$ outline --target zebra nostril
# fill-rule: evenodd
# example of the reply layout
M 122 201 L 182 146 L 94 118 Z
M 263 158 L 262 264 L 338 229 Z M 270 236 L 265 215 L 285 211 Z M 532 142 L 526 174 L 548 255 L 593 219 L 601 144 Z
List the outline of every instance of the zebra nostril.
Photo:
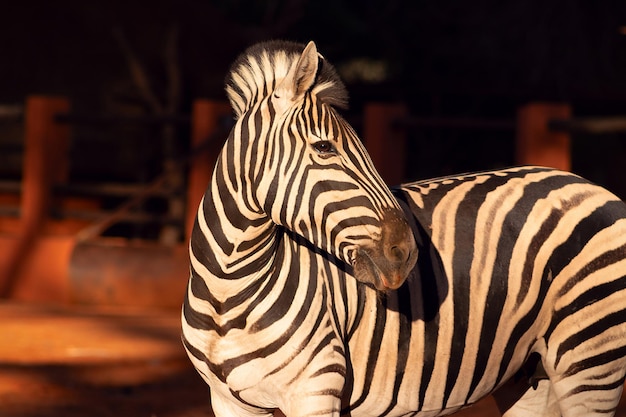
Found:
M 405 262 L 408 258 L 408 250 L 405 249 L 398 245 L 394 245 L 389 248 L 388 255 L 388 259 L 392 261 L 399 262 Z

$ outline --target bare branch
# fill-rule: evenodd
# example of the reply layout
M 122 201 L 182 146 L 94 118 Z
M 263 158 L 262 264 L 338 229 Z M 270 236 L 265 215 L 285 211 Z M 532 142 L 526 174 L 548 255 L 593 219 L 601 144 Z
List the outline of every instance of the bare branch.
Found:
M 179 109 L 181 100 L 181 79 L 180 62 L 178 54 L 178 48 L 179 34 L 178 25 L 174 24 L 169 31 L 165 43 L 164 52 L 164 56 L 166 71 L 168 78 L 168 83 L 167 100 L 165 106 L 165 111 L 170 114 L 175 114 L 178 109 Z
M 150 86 L 146 72 L 131 47 L 122 30 L 118 28 L 113 30 L 113 34 L 120 46 L 127 60 L 131 77 L 133 81 L 138 89 L 139 93 L 142 98 L 155 114 L 163 114 L 164 110 L 162 105 L 153 92 Z

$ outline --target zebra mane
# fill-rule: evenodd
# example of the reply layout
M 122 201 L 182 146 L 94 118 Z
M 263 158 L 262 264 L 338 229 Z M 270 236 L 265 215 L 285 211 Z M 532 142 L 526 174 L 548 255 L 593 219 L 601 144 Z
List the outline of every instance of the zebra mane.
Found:
M 226 79 L 226 92 L 237 118 L 251 108 L 253 104 L 270 95 L 280 80 L 286 76 L 291 66 L 297 61 L 306 46 L 299 43 L 284 41 L 269 41 L 256 44 L 250 47 L 235 60 Z M 346 108 L 348 100 L 347 90 L 333 66 L 320 55 L 320 63 L 315 82 L 310 91 L 324 102 L 337 107 Z

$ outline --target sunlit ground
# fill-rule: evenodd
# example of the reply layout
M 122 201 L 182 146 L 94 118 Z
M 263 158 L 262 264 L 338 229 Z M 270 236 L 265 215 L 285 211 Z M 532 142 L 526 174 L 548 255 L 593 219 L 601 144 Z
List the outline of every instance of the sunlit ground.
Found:
M 0 416 L 7 417 L 192 417 L 211 416 L 207 388 L 190 364 L 180 342 L 179 312 L 170 310 L 147 311 L 115 308 L 51 307 L 5 302 L 0 304 Z M 493 400 L 490 396 L 470 408 L 454 415 L 465 417 L 489 417 L 499 415 Z M 616 415 L 626 416 L 626 407 L 622 407 Z

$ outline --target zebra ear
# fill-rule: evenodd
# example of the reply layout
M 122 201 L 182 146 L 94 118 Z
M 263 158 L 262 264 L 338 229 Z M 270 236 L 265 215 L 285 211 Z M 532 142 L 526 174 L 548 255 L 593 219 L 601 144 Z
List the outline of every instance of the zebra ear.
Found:
M 294 98 L 301 96 L 314 85 L 318 69 L 319 57 L 315 43 L 311 40 L 305 48 L 296 65 L 289 73 L 287 79 L 291 81 L 294 94 Z
M 274 96 L 275 98 L 293 101 L 301 97 L 314 85 L 318 70 L 319 60 L 319 55 L 315 43 L 311 40 L 303 51 L 296 64 L 292 66 L 285 78 L 276 89 Z

